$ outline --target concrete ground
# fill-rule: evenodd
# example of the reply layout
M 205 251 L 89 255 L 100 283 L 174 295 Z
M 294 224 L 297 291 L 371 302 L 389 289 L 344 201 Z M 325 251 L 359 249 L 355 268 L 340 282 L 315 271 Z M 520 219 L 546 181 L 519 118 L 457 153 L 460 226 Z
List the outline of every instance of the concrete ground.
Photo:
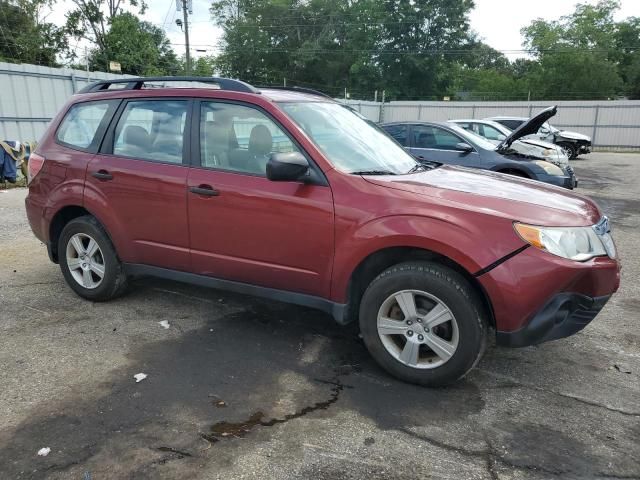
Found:
M 624 265 L 621 289 L 591 325 L 574 337 L 525 349 L 490 348 L 477 369 L 455 387 L 431 390 L 402 383 L 391 378 L 373 363 L 353 330 L 340 328 L 327 316 L 316 311 L 175 283 L 148 279 L 135 281 L 128 295 L 112 303 L 96 304 L 81 300 L 67 288 L 57 265 L 49 263 L 44 247 L 32 236 L 23 210 L 24 188 L 0 193 L 0 479 L 96 479 L 272 479 L 429 478 L 468 479 L 640 478 L 640 281 L 640 155 L 596 153 L 572 162 L 581 181 L 579 192 L 593 196 L 613 220 L 614 233 Z M 137 384 L 133 375 L 145 372 L 149 377 Z M 36 455 L 43 446 L 52 449 L 46 457 Z M 157 323 L 165 319 L 171 325 L 167 330 Z

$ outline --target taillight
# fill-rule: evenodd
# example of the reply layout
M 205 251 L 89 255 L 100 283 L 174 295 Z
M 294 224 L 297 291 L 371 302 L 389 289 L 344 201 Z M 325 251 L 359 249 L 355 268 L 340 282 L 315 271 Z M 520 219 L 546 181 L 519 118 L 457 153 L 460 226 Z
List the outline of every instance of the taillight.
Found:
M 36 153 L 31 153 L 28 162 L 28 178 L 27 180 L 29 184 L 41 170 L 43 166 L 46 158 Z

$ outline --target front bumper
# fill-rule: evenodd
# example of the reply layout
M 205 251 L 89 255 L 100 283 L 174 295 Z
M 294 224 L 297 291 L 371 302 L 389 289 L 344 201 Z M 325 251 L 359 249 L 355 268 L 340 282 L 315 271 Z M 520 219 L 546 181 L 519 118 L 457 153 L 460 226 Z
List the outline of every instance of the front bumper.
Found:
M 578 147 L 578 153 L 581 154 L 586 154 L 591 152 L 591 143 L 587 143 L 589 144 L 580 144 Z
M 561 187 L 569 189 L 573 189 L 577 186 L 578 182 L 574 173 L 572 172 L 561 176 L 545 175 L 539 175 L 537 180 L 547 183 Z
M 570 327 L 575 321 L 574 315 L 582 316 L 587 311 L 599 310 L 604 304 L 601 299 L 610 297 L 619 288 L 620 276 L 620 265 L 617 260 L 606 257 L 597 257 L 584 262 L 571 261 L 542 251 L 534 247 L 529 247 L 520 253 L 510 258 L 489 271 L 477 277 L 484 289 L 491 303 L 496 329 L 504 340 L 513 334 L 514 340 L 505 340 L 503 344 L 518 346 L 546 341 L 575 333 Z M 564 327 L 553 327 L 556 321 L 563 323 L 570 318 Z M 552 327 L 558 330 L 554 333 L 550 333 Z
M 560 293 L 555 296 L 524 326 L 519 330 L 510 332 L 496 331 L 496 343 L 501 346 L 512 347 L 522 347 L 537 344 L 570 336 L 585 328 L 597 315 L 608 301 L 611 295 L 592 298 L 584 295 L 573 293 Z

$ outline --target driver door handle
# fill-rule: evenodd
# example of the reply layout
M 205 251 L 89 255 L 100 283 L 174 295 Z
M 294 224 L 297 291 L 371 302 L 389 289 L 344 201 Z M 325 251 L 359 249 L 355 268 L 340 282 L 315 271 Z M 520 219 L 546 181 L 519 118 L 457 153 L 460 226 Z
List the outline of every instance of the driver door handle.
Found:
M 203 184 L 196 187 L 190 187 L 189 190 L 190 192 L 198 195 L 207 196 L 218 196 L 220 192 L 216 190 L 210 185 Z

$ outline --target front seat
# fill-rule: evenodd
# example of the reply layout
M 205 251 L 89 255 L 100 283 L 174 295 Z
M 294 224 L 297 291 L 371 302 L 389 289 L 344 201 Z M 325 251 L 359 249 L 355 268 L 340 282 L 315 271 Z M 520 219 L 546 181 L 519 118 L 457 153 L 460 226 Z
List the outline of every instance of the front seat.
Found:
M 424 132 L 419 134 L 418 139 L 418 148 L 432 148 L 436 145 L 436 141 L 435 136 L 432 132 Z
M 267 162 L 273 150 L 273 140 L 270 130 L 264 125 L 257 125 L 252 128 L 250 135 L 248 147 L 249 156 L 248 169 L 254 173 L 265 174 Z

